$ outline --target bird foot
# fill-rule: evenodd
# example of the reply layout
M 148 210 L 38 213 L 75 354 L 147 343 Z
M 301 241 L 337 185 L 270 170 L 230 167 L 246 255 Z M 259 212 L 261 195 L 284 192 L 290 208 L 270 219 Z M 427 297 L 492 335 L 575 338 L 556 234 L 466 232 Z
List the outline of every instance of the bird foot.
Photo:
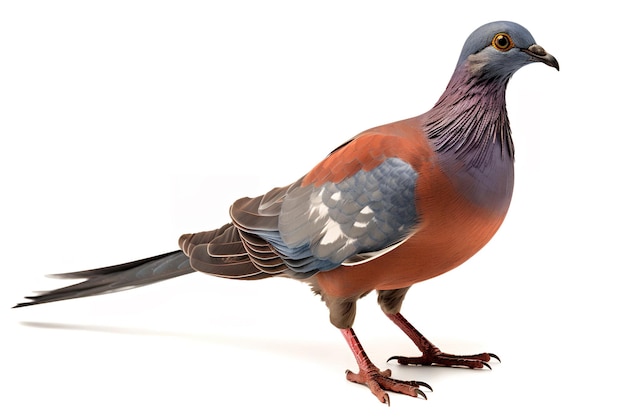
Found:
M 495 359 L 499 362 L 501 362 L 498 356 L 492 353 L 484 353 L 472 355 L 453 355 L 441 352 L 437 348 L 435 352 L 430 352 L 418 357 L 393 356 L 387 361 L 395 360 L 402 365 L 416 365 L 429 366 L 433 365 L 437 366 L 458 367 L 463 367 L 473 369 L 487 368 L 492 369 L 488 362 L 492 359 Z
M 399 313 L 387 314 L 390 319 L 404 331 L 415 344 L 422 353 L 422 356 L 416 357 L 393 356 L 387 361 L 395 360 L 402 365 L 417 365 L 428 366 L 432 365 L 452 367 L 463 367 L 473 369 L 487 368 L 491 370 L 491 366 L 487 363 L 493 358 L 501 362 L 498 356 L 492 353 L 483 353 L 472 355 L 455 355 L 444 353 L 427 339 L 416 329 Z
M 383 403 L 390 405 L 389 394 L 385 391 L 390 391 L 407 395 L 414 397 L 421 397 L 427 400 L 427 397 L 420 387 L 424 387 L 432 392 L 432 388 L 426 383 L 419 381 L 404 381 L 391 378 L 391 370 L 380 371 L 380 369 L 372 365 L 360 370 L 358 375 L 349 370 L 346 371 L 346 378 L 350 381 L 368 386 L 372 393 Z

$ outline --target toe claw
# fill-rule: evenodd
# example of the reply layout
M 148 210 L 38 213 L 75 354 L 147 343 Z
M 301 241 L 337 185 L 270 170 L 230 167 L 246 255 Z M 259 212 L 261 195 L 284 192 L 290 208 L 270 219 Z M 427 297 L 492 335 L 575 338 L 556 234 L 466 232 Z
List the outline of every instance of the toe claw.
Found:
M 499 362 L 501 363 L 501 361 L 497 354 L 492 353 L 488 353 L 488 354 L 491 358 L 495 359 Z
M 431 386 L 427 383 L 421 381 L 417 381 L 417 383 L 421 386 L 426 388 L 431 392 L 433 392 L 433 390 Z
M 420 396 L 423 397 L 425 401 L 426 400 L 428 399 L 425 393 L 421 390 L 417 388 L 415 389 L 416 397 L 419 398 Z
M 482 362 L 483 367 L 485 367 L 489 369 L 490 370 L 492 370 L 491 366 L 487 363 L 489 362 L 482 361 L 481 364 Z

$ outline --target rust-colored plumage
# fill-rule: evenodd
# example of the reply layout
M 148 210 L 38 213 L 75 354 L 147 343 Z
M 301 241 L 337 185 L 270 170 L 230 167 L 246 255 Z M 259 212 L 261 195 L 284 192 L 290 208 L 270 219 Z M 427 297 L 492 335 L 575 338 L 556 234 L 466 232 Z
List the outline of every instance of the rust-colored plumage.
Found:
M 341 266 L 335 269 L 317 274 L 314 278 L 323 293 L 335 297 L 349 298 L 362 295 L 373 290 L 388 290 L 407 287 L 451 270 L 471 257 L 491 239 L 504 219 L 506 212 L 477 206 L 460 197 L 458 192 L 439 167 L 437 158 L 422 129 L 420 118 L 413 118 L 373 129 L 355 138 L 364 141 L 362 148 L 370 150 L 363 167 L 371 160 L 396 156 L 408 161 L 418 174 L 416 185 L 416 204 L 421 220 L 415 233 L 402 244 L 384 255 L 368 262 L 352 266 Z M 320 176 L 319 172 L 335 172 L 332 167 L 343 154 L 320 163 L 304 179 L 312 181 Z M 354 145 L 341 148 L 347 153 L 358 146 Z M 336 173 L 330 180 L 338 180 Z M 388 150 L 382 147 L 391 143 Z
M 402 364 L 457 366 L 476 368 L 488 367 L 493 354 L 452 355 L 442 352 L 431 343 L 400 314 L 401 305 L 409 288 L 414 284 L 440 275 L 462 264 L 486 244 L 502 224 L 510 203 L 513 189 L 513 149 L 505 102 L 506 85 L 514 72 L 528 63 L 541 62 L 558 69 L 557 60 L 539 47 L 526 29 L 512 22 L 494 22 L 478 28 L 467 40 L 449 85 L 434 108 L 420 116 L 366 130 L 338 148 L 301 178 L 288 186 L 276 188 L 261 196 L 237 200 L 230 209 L 232 222 L 214 230 L 182 235 L 179 240 L 180 251 L 111 267 L 58 275 L 62 278 L 87 278 L 83 282 L 31 297 L 19 307 L 128 289 L 197 271 L 233 279 L 260 279 L 275 276 L 285 276 L 303 281 L 322 297 L 329 309 L 331 323 L 340 329 L 357 361 L 359 373 L 347 373 L 348 380 L 367 385 L 381 402 L 389 403 L 388 391 L 426 398 L 422 388 L 431 388 L 423 382 L 392 380 L 390 370 L 382 371 L 369 360 L 352 327 L 358 298 L 377 290 L 379 305 L 391 321 L 404 331 L 422 353 L 419 357 L 392 357 Z

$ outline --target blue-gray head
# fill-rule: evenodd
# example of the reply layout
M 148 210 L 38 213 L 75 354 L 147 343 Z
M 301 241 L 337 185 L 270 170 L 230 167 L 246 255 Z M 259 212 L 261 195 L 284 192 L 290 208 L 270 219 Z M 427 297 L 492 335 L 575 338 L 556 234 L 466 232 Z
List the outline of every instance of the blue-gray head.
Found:
M 536 44 L 534 39 L 528 30 L 516 23 L 507 21 L 496 21 L 482 26 L 477 29 L 469 36 L 464 45 L 457 65 L 457 69 L 467 63 L 467 69 L 474 75 L 485 75 L 491 78 L 508 78 L 521 67 L 534 62 L 542 62 L 559 70 L 559 65 L 556 59 L 545 51 L 542 47 Z
M 497 136 L 495 141 L 508 143 L 509 154 L 513 154 L 506 111 L 505 92 L 508 81 L 517 70 L 530 63 L 542 62 L 559 70 L 559 65 L 556 59 L 537 44 L 529 31 L 517 23 L 506 21 L 497 21 L 483 25 L 470 34 L 463 47 L 458 63 L 447 87 L 439 100 L 431 110 L 424 115 L 425 126 L 429 137 L 437 143 L 439 151 L 448 148 L 458 149 L 453 143 L 460 141 L 466 145 L 476 142 L 494 142 L 492 136 Z M 468 134 L 473 141 L 466 141 Z

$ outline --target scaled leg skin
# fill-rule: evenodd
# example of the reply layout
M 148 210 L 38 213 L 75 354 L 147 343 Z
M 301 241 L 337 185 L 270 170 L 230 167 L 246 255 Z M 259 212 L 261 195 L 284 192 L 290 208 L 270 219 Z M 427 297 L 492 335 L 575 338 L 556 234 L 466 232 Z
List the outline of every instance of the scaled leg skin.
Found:
M 419 387 L 424 387 L 432 391 L 431 387 L 426 383 L 418 381 L 403 381 L 391 378 L 391 370 L 382 371 L 370 361 L 352 328 L 340 329 L 345 338 L 357 361 L 360 371 L 356 374 L 349 370 L 346 373 L 346 377 L 349 381 L 362 384 L 368 386 L 373 394 L 383 403 L 390 404 L 390 400 L 388 394 L 384 391 L 391 391 L 404 394 L 415 397 L 422 396 L 425 400 L 427 397 Z
M 442 352 L 428 340 L 416 329 L 399 313 L 387 314 L 390 319 L 403 330 L 416 345 L 422 353 L 422 356 L 416 357 L 392 356 L 388 361 L 396 359 L 399 364 L 406 365 L 434 365 L 454 367 L 464 367 L 476 369 L 485 367 L 491 369 L 491 367 L 488 363 L 492 358 L 500 361 L 497 355 L 490 353 L 484 353 L 472 355 L 453 355 Z

